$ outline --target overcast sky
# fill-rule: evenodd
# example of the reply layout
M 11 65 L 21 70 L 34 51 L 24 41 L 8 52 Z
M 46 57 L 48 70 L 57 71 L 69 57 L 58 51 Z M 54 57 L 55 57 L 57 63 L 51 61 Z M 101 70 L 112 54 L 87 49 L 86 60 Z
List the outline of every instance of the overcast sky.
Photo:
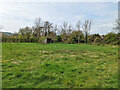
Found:
M 40 17 L 41 17 L 43 21 L 47 20 L 55 24 L 61 25 L 64 21 L 68 21 L 68 23 L 75 25 L 78 20 L 83 21 L 86 19 L 91 19 L 93 22 L 93 27 L 91 31 L 91 33 L 96 33 L 105 34 L 111 31 L 112 31 L 114 21 L 117 19 L 118 15 L 118 3 L 116 2 L 8 2 L 5 0 L 7 2 L 2 3 L 0 3 L 0 26 L 1 24 L 4 28 L 1 30 L 0 31 L 10 32 L 14 32 L 19 30 L 19 28 L 27 26 L 32 26 L 35 18 Z

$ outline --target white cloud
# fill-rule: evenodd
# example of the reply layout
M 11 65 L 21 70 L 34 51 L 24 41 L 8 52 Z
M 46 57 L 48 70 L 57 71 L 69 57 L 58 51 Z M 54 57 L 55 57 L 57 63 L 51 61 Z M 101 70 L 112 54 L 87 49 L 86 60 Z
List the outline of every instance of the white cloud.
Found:
M 86 16 L 82 15 L 77 16 L 73 17 L 76 19 L 80 19 L 79 20 L 84 18 Z
M 96 21 L 94 25 L 93 26 L 92 30 L 91 31 L 92 34 L 97 33 L 102 34 L 100 35 L 104 34 L 108 34 L 106 33 L 111 32 L 113 31 L 114 23 L 113 25 L 114 21 L 115 20 L 109 19 L 102 19 L 104 20 L 99 20 L 99 22 Z
M 3 2 L 118 2 L 120 0 L 2 0 L 4 1 L 0 1 Z
M 112 21 L 114 21 L 117 17 L 117 12 L 116 8 L 113 7 L 118 4 L 116 3 L 110 3 L 112 4 L 104 3 L 54 3 L 27 3 L 29 2 L 22 3 L 18 2 L 20 3 L 14 2 L 16 3 L 4 3 L 1 5 L 0 6 L 0 25 L 3 25 L 4 27 L 4 31 L 12 31 L 10 32 L 19 31 L 17 30 L 21 27 L 28 26 L 32 26 L 33 24 L 33 22 L 36 17 L 40 17 L 44 20 L 47 20 L 60 25 L 61 23 L 62 25 L 63 21 L 67 21 L 70 23 L 74 24 L 79 20 L 83 20 L 88 18 L 93 19 L 94 25 L 94 27 L 91 32 L 94 33 L 95 33 L 99 32 L 100 34 L 105 33 L 106 33 L 111 30 L 112 26 Z M 112 5 L 114 6 L 111 6 Z

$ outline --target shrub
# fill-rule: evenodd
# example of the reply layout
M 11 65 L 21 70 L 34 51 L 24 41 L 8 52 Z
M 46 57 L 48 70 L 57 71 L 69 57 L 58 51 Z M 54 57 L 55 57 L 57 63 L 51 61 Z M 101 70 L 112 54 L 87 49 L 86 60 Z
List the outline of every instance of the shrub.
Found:
M 59 35 L 58 35 L 55 40 L 57 42 L 62 42 L 62 37 Z
M 45 43 L 45 39 L 48 39 L 44 36 L 38 39 L 39 44 L 40 43 L 44 43 L 43 44 Z

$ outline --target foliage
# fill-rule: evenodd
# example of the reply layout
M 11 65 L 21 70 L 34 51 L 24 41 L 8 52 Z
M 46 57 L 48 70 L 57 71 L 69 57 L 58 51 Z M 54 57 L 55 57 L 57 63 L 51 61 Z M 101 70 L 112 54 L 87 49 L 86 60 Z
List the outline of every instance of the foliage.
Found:
M 62 38 L 59 34 L 56 38 L 55 42 L 62 42 Z
M 92 26 L 92 21 L 90 20 L 85 20 L 83 24 L 82 25 L 80 21 L 77 22 L 76 26 L 73 27 L 72 25 L 67 23 L 68 22 L 64 22 L 59 28 L 57 25 L 54 25 L 48 21 L 42 21 L 42 19 L 38 18 L 35 21 L 34 26 L 30 27 L 26 27 L 22 28 L 19 29 L 18 33 L 17 33 L 13 35 L 4 35 L 3 33 L 2 37 L 2 41 L 5 42 L 27 42 L 40 43 L 44 43 L 45 38 L 51 38 L 53 42 L 59 42 L 72 44 L 79 43 L 98 44 L 97 45 L 103 44 L 102 45 L 106 44 L 117 45 L 119 45 L 120 43 L 120 33 L 116 34 L 116 33 L 111 32 L 105 35 L 93 34 L 90 35 L 90 31 Z M 59 32 L 59 36 L 58 34 Z
M 73 31 L 70 35 L 68 41 L 68 43 L 72 43 L 70 44 L 81 42 L 79 43 L 83 43 L 84 39 L 84 35 L 83 35 L 82 31 Z M 79 40 L 79 41 L 78 42 L 78 40 Z
M 40 38 L 39 38 L 38 42 L 41 43 L 43 43 L 44 45 L 46 37 L 44 36 Z
M 120 40 L 119 35 L 116 34 L 112 32 L 110 33 L 109 33 L 106 35 L 105 36 L 104 42 L 107 44 L 118 44 L 120 43 L 116 43 Z
M 100 38 L 100 35 L 98 34 L 92 34 L 94 35 L 90 35 L 88 38 L 90 43 L 94 42 L 94 41 L 96 37 Z

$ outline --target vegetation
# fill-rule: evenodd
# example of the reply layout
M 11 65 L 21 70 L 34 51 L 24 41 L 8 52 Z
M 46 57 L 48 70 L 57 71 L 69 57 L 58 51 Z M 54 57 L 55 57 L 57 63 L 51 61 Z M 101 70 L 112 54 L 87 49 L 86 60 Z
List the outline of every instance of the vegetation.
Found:
M 85 44 L 56 44 L 55 43 L 51 44 L 30 43 L 3 43 L 2 46 L 3 59 L 2 62 L 2 81 L 3 88 L 118 88 L 118 55 L 117 50 L 118 52 L 118 47 L 106 46 L 89 45 Z M 56 38 L 60 38 L 57 40 L 61 41 L 60 37 L 59 36 Z M 100 37 L 96 35 L 98 38 Z
M 118 32 L 111 32 L 105 35 L 94 34 L 90 34 L 90 33 L 92 26 L 92 21 L 90 20 L 85 20 L 82 24 L 79 20 L 74 27 L 73 25 L 66 23 L 65 21 L 62 26 L 55 25 L 52 23 L 48 21 L 42 21 L 42 19 L 40 18 L 36 18 L 34 24 L 32 27 L 28 27 L 20 28 L 19 31 L 14 34 L 8 33 L 7 35 L 5 34 L 2 35 L 2 82 L 3 88 L 118 88 L 118 55 L 117 50 L 118 52 L 118 47 L 117 47 L 120 43 L 120 36 L 119 29 L 120 24 L 117 20 L 114 29 Z M 48 39 L 55 43 L 44 44 L 46 39 Z
M 44 43 L 45 39 L 50 38 L 54 41 L 52 42 L 59 42 L 72 44 L 75 43 L 85 43 L 94 44 L 101 45 L 99 44 L 105 45 L 103 44 L 119 45 L 120 43 L 120 33 L 111 32 L 105 35 L 94 34 L 90 34 L 90 31 L 92 27 L 92 21 L 90 20 L 85 20 L 83 23 L 83 25 L 79 20 L 74 27 L 66 22 L 62 23 L 64 24 L 60 26 L 56 25 L 53 24 L 48 21 L 42 21 L 41 18 L 36 18 L 34 24 L 32 27 L 28 27 L 20 28 L 18 32 L 19 33 L 17 33 L 13 35 L 7 35 L 3 34 L 2 39 L 3 42 L 25 42 Z M 118 22 L 114 25 L 116 25 L 114 29 L 118 31 L 117 32 L 119 31 L 118 26 L 120 25 Z

